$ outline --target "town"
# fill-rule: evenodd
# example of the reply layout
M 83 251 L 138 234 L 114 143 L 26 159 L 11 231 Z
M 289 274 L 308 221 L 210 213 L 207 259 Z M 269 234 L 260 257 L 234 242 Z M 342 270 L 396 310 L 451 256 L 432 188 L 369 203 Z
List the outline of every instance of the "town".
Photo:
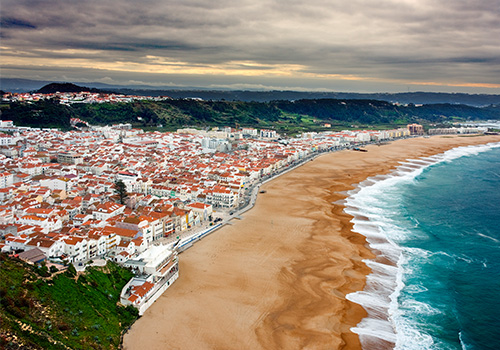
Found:
M 295 138 L 283 138 L 274 130 L 247 128 L 178 129 L 175 133 L 145 132 L 130 125 L 92 126 L 79 119 L 72 119 L 72 124 L 79 127 L 76 131 L 63 132 L 56 129 L 38 129 L 15 126 L 12 121 L 0 121 L 0 220 L 0 250 L 35 264 L 43 262 L 60 270 L 71 264 L 83 271 L 87 265 L 104 264 L 108 259 L 133 270 L 137 275 L 123 289 L 121 303 L 136 306 L 142 314 L 179 275 L 177 254 L 207 234 L 235 219 L 253 205 L 262 183 L 307 161 L 324 152 L 346 149 L 361 150 L 363 145 L 423 134 L 422 126 L 414 124 L 395 130 L 364 130 L 316 133 L 305 133 Z M 454 133 L 480 133 L 486 130 L 475 128 L 458 128 Z
M 166 96 L 151 97 L 153 96 L 126 95 L 115 93 L 104 93 L 81 91 L 83 92 L 58 92 L 46 94 L 33 92 L 34 93 L 6 93 L 2 94 L 2 101 L 7 103 L 14 102 L 34 102 L 42 100 L 52 100 L 60 102 L 58 103 L 69 105 L 75 103 L 104 103 L 109 102 L 116 103 L 121 102 L 125 103 L 142 100 L 157 101 L 162 101 L 170 98 Z

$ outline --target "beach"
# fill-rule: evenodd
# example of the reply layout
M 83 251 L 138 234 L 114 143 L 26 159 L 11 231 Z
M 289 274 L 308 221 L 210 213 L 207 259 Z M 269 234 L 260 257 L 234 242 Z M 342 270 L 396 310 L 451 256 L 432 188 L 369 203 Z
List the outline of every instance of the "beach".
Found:
M 133 326 L 124 337 L 124 349 L 361 349 L 358 336 L 350 331 L 366 314 L 362 307 L 347 300 L 345 294 L 363 289 L 366 276 L 370 271 L 362 260 L 374 257 L 362 235 L 352 232 L 351 216 L 345 213 L 341 201 L 354 186 L 368 177 L 387 173 L 402 161 L 437 154 L 458 146 L 500 142 L 500 136 L 459 137 L 455 136 L 436 136 L 395 141 L 383 146 L 371 145 L 366 147 L 368 153 L 349 150 L 326 154 L 262 186 L 265 193 L 259 194 L 255 207 L 228 225 L 205 238 L 180 255 L 180 277 Z

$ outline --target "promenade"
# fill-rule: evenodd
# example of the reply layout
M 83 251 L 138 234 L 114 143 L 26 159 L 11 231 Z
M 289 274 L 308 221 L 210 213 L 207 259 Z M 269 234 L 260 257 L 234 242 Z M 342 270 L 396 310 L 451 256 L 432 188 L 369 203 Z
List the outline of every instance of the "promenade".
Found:
M 366 147 L 368 152 L 341 151 L 327 154 L 260 187 L 265 193 L 257 197 L 254 207 L 240 220 L 235 220 L 219 229 L 216 235 L 208 235 L 180 256 L 179 279 L 149 308 L 124 337 L 124 349 L 246 349 L 360 349 L 359 337 L 350 331 L 366 314 L 362 307 L 345 299 L 345 295 L 363 289 L 366 275 L 370 271 L 362 261 L 373 257 L 363 236 L 352 232 L 351 216 L 343 212 L 343 207 L 337 204 L 353 186 L 368 177 L 387 173 L 402 161 L 436 154 L 458 146 L 500 141 L 500 137 L 486 137 L 420 138 L 401 140 L 380 147 L 373 145 Z
M 181 232 L 159 240 L 154 244 L 169 244 L 173 246 L 179 239 L 180 241 L 178 248 L 179 253 L 191 248 L 196 242 L 226 225 L 230 225 L 232 220 L 241 220 L 243 214 L 253 208 L 257 199 L 261 186 L 291 171 L 292 171 L 323 154 L 350 149 L 353 147 L 339 148 L 341 147 L 325 151 L 317 151 L 301 159 L 290 164 L 286 167 L 280 170 L 262 178 L 249 185 L 245 190 L 243 197 L 239 200 L 239 205 L 234 209 L 214 211 L 214 217 L 222 219 L 219 223 L 211 225 L 207 223 L 187 229 Z

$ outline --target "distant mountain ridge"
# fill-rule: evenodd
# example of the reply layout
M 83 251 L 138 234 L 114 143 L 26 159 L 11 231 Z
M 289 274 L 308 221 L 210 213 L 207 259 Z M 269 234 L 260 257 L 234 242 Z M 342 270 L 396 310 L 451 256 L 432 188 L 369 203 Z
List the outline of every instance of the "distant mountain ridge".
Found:
M 131 94 L 149 96 L 161 96 L 165 95 L 174 98 L 199 98 L 206 100 L 222 101 L 265 102 L 284 100 L 290 101 L 308 99 L 336 99 L 359 100 L 379 100 L 393 103 L 408 104 L 461 104 L 479 107 L 500 104 L 500 95 L 453 93 L 414 92 L 406 93 L 356 93 L 334 92 L 310 92 L 288 91 L 247 91 L 237 90 L 233 91 L 213 90 L 144 90 L 120 89 L 119 92 L 126 94 Z
M 441 103 L 456 104 L 462 104 L 479 107 L 500 104 L 500 94 L 437 93 L 427 92 L 377 93 L 318 92 L 282 91 L 222 90 L 213 90 L 193 87 L 187 88 L 166 86 L 162 87 L 142 85 L 113 85 L 95 82 L 73 83 L 42 81 L 23 79 L 0 78 L 0 90 L 12 92 L 24 92 L 37 91 L 46 85 L 55 84 L 72 84 L 78 86 L 85 86 L 85 90 L 97 89 L 101 92 L 114 92 L 124 94 L 148 96 L 169 96 L 173 98 L 200 98 L 204 100 L 223 101 L 266 102 L 280 100 L 321 99 L 366 99 L 386 101 L 391 103 L 412 104 L 437 104 Z

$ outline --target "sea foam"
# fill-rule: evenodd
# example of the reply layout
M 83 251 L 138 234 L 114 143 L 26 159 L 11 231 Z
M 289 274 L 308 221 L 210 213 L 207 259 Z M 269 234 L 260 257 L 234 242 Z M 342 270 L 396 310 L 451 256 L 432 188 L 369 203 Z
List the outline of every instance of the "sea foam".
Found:
M 398 242 L 411 234 L 407 228 L 399 227 L 390 217 L 401 210 L 398 186 L 412 183 L 426 168 L 442 162 L 450 162 L 461 157 L 476 155 L 494 148 L 500 147 L 500 143 L 491 143 L 485 145 L 460 147 L 432 156 L 416 159 L 408 159 L 388 175 L 380 175 L 366 179 L 353 190 L 348 192 L 344 211 L 354 217 L 351 221 L 355 231 L 365 236 L 370 247 L 378 256 L 373 260 L 364 261 L 371 270 L 367 278 L 364 290 L 346 295 L 347 299 L 364 307 L 369 315 L 351 330 L 359 335 L 363 348 L 367 349 L 390 343 L 394 344 L 395 349 L 427 349 L 440 348 L 443 344 L 436 344 L 432 337 L 419 329 L 404 314 L 403 309 L 416 313 L 431 314 L 439 314 L 440 311 L 424 303 L 405 301 L 405 305 L 400 305 L 399 297 L 404 286 L 404 276 L 412 267 L 408 264 L 409 258 L 428 259 L 431 253 L 422 249 L 401 247 Z M 425 291 L 425 287 L 414 287 L 409 294 Z M 415 227 L 419 225 L 418 221 L 414 223 Z

